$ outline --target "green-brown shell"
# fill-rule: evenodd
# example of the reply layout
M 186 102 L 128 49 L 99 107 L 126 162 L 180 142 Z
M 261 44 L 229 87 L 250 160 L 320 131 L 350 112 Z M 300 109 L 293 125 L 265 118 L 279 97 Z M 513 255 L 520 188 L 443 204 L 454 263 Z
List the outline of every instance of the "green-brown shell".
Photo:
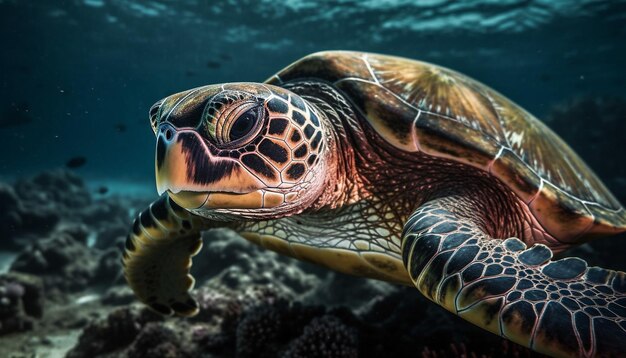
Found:
M 550 234 L 562 241 L 579 242 L 592 237 L 621 232 L 626 228 L 626 211 L 587 165 L 557 135 L 541 122 L 507 98 L 485 85 L 454 71 L 427 63 L 397 57 L 355 52 L 333 51 L 317 53 L 306 57 L 286 68 L 267 81 L 277 85 L 294 80 L 316 78 L 333 84 L 351 99 L 378 133 L 391 144 L 404 151 L 415 152 L 419 151 L 471 165 L 489 172 L 504 182 L 527 204 L 537 220 Z

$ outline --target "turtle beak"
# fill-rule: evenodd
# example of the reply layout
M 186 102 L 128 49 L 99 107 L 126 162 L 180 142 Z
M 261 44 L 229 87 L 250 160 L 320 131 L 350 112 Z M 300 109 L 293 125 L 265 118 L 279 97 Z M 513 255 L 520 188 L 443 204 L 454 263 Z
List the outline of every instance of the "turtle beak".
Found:
M 187 176 L 189 163 L 188 155 L 186 155 L 181 134 L 168 124 L 160 127 L 157 136 L 155 163 L 155 171 L 157 190 L 160 196 L 166 192 L 180 205 L 185 208 L 199 208 L 206 200 L 208 194 L 201 186 L 192 184 Z
M 178 130 L 168 123 L 161 125 L 157 133 L 157 139 L 155 161 L 155 171 L 157 190 L 160 195 L 167 192 L 170 197 L 179 205 L 187 209 L 194 209 L 202 207 L 207 201 L 209 194 L 218 192 L 233 193 L 247 193 L 260 188 L 262 183 L 245 171 L 237 161 L 231 158 L 225 158 L 213 156 L 204 139 L 193 129 Z

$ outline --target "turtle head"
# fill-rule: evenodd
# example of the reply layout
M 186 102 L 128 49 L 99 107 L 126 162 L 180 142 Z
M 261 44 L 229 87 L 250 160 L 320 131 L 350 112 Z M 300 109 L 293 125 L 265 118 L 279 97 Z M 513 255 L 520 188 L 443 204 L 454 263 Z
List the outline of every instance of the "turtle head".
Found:
M 156 174 L 157 188 L 160 194 L 167 192 L 176 203 L 198 215 L 233 214 L 245 217 L 275 218 L 299 212 L 314 203 L 322 190 L 325 172 L 325 139 L 323 133 L 322 113 L 297 95 L 285 89 L 265 84 L 234 83 L 201 87 L 169 96 L 158 102 L 150 110 L 150 120 L 157 138 L 156 153 Z

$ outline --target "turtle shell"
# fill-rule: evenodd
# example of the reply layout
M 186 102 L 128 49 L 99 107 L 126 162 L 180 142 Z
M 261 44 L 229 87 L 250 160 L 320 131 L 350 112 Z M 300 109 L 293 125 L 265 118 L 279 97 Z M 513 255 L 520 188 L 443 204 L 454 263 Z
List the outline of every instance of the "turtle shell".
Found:
M 287 67 L 266 82 L 277 85 L 302 79 L 318 79 L 332 84 L 350 99 L 380 136 L 397 148 L 409 152 L 420 152 L 470 165 L 490 173 L 507 185 L 526 203 L 536 219 L 548 233 L 564 243 L 582 242 L 591 238 L 626 231 L 626 211 L 594 173 L 568 145 L 543 123 L 507 98 L 485 85 L 455 71 L 428 63 L 390 56 L 366 53 L 341 51 L 331 51 L 312 54 Z

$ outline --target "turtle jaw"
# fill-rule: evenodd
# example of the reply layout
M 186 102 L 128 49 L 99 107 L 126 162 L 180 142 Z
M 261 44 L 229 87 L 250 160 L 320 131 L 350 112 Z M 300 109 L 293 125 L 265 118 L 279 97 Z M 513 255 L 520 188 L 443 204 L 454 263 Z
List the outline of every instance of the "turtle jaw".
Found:
M 189 210 L 206 210 L 229 209 L 267 209 L 274 208 L 282 204 L 289 199 L 285 195 L 260 189 L 247 193 L 217 192 L 203 192 L 181 191 L 175 193 L 168 191 L 167 193 L 172 200 L 182 207 Z
M 203 192 L 181 191 L 174 193 L 168 190 L 167 194 L 175 203 L 184 208 L 189 210 L 201 208 L 208 199 L 209 193 Z
M 236 159 L 230 158 L 215 157 L 198 133 L 193 129 L 176 129 L 168 124 L 160 127 L 157 136 L 157 140 L 155 164 L 155 174 L 157 189 L 160 195 L 166 193 L 180 206 L 189 210 L 197 209 L 232 208 L 258 208 L 267 207 L 277 200 L 268 200 L 272 195 L 267 195 L 261 189 L 265 187 L 263 183 L 244 169 Z
M 208 146 L 197 132 L 193 129 L 182 129 L 178 130 L 169 125 L 165 125 L 160 128 L 157 138 L 155 161 L 155 173 L 157 189 L 160 195 L 166 192 L 177 193 L 182 191 L 189 192 L 213 192 L 248 193 L 266 187 L 263 183 L 243 168 L 237 159 L 214 156 Z
M 160 195 L 166 193 L 176 203 L 187 210 L 246 209 L 274 208 L 292 198 L 292 196 L 267 190 L 265 185 L 241 166 L 235 159 L 214 157 L 196 131 L 192 130 L 178 130 L 169 125 L 160 127 L 157 140 L 155 173 L 157 188 Z

